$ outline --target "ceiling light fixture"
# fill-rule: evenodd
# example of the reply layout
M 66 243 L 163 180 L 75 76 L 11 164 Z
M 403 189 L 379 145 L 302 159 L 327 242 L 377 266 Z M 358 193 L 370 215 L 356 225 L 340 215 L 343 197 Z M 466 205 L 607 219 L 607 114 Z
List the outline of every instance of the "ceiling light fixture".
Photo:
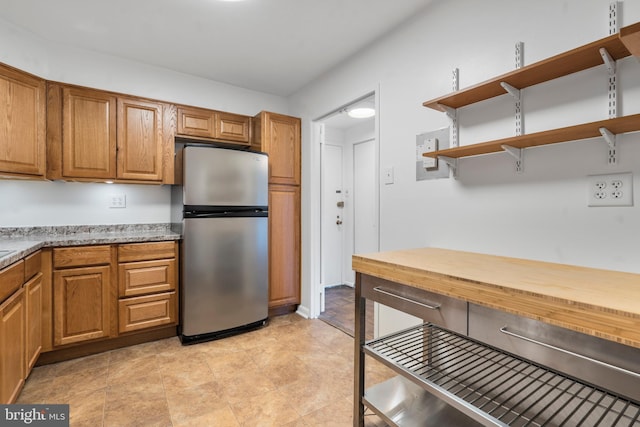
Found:
M 350 117 L 355 118 L 367 118 L 375 116 L 375 109 L 367 107 L 363 107 L 359 108 L 355 108 L 348 111 L 347 113 Z

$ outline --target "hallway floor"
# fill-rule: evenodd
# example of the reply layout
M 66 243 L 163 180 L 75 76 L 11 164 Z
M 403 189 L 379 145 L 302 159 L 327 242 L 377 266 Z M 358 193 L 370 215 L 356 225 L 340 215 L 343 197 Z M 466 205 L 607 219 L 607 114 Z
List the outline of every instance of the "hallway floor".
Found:
M 339 285 L 325 288 L 325 311 L 320 314 L 319 319 L 343 331 L 353 338 L 354 335 L 355 313 L 355 291 L 353 287 L 346 285 Z M 366 332 L 366 338 L 369 339 L 373 338 L 373 328 L 374 324 L 373 319 L 373 301 L 367 299 Z
M 139 345 L 64 362 L 35 368 L 28 379 L 17 403 L 70 403 L 71 426 L 197 426 L 236 427 L 281 426 L 286 427 L 325 426 L 329 427 L 352 426 L 353 398 L 353 338 L 319 320 L 308 320 L 294 314 L 273 318 L 269 325 L 259 330 L 220 340 L 183 347 L 177 337 Z M 366 387 L 395 376 L 391 370 L 367 358 Z M 364 425 L 371 427 L 387 426 L 376 415 L 366 415 Z

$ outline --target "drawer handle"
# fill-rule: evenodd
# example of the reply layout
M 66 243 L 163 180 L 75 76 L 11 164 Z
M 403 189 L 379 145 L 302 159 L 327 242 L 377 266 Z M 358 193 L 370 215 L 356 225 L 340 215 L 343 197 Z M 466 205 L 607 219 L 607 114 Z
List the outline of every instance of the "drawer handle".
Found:
M 403 296 L 390 291 L 386 290 L 381 287 L 375 287 L 373 290 L 380 293 L 397 298 L 398 299 L 418 305 L 431 310 L 439 310 L 441 305 L 439 304 L 431 304 L 425 303 L 412 299 Z
M 518 334 L 508 330 L 508 326 L 503 326 L 500 330 L 500 332 L 513 337 L 539 345 L 551 349 L 592 362 L 605 367 L 619 371 L 623 373 L 632 375 L 640 379 L 640 373 L 634 372 L 615 365 L 611 364 L 568 350 Z

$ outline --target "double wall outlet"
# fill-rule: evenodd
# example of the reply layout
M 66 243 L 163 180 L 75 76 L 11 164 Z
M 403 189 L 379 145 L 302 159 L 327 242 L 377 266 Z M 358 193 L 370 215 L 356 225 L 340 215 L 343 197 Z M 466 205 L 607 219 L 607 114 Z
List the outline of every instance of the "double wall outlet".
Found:
M 633 206 L 633 178 L 632 173 L 622 173 L 620 174 L 596 175 L 588 176 L 588 206 Z
M 113 194 L 109 196 L 109 200 L 108 207 L 111 208 L 126 208 L 126 195 L 123 193 L 119 194 Z

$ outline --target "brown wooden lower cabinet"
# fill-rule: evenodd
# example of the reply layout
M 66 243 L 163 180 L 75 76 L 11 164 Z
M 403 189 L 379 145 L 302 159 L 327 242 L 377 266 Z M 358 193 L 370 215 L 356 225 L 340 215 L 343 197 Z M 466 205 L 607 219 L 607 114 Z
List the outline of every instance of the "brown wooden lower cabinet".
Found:
M 111 266 L 101 266 L 77 268 L 55 271 L 53 283 L 54 289 L 54 345 L 59 346 L 102 338 L 106 338 L 112 336 L 110 325 L 113 301 L 112 292 Z
M 178 255 L 178 247 L 176 242 L 151 242 L 147 243 L 124 244 L 118 247 L 119 291 L 119 333 L 123 334 L 165 325 L 177 324 L 177 290 L 178 274 L 176 266 Z
M 53 254 L 53 348 L 63 346 L 112 337 L 117 334 L 117 320 L 116 291 L 112 264 L 116 251 L 109 245 L 94 245 L 73 247 L 55 248 Z
M 42 327 L 43 297 L 43 274 L 39 272 L 24 285 L 25 292 L 26 330 L 26 349 L 25 362 L 27 375 L 35 365 L 42 349 Z
M 53 307 L 53 345 L 50 350 L 57 350 L 69 346 L 85 345 L 90 346 L 95 342 L 113 339 L 123 334 L 135 333 L 159 327 L 177 324 L 177 272 L 178 246 L 176 241 L 152 242 L 54 248 L 52 257 L 53 271 L 53 295 L 51 303 Z
M 25 293 L 22 287 L 0 305 L 0 403 L 5 404 L 14 402 L 23 386 L 26 375 L 25 366 Z
M 269 309 L 300 304 L 300 190 L 299 186 L 279 185 L 269 185 L 269 192 Z
M 14 402 L 20 392 L 40 353 L 42 346 L 42 292 L 43 275 L 41 271 L 41 252 L 39 251 L 19 261 L 0 271 L 0 281 L 15 290 L 7 297 L 6 293 L 0 296 L 0 404 L 9 404 Z

